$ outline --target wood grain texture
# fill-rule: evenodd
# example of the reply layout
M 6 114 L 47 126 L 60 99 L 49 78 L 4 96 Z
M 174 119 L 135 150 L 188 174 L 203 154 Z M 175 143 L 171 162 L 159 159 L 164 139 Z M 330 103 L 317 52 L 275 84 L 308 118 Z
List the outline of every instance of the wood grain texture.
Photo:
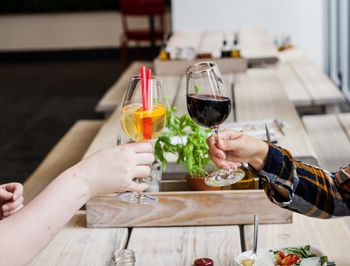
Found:
M 344 131 L 336 115 L 330 114 L 328 115 L 322 115 L 304 116 L 303 121 L 312 143 L 315 149 L 321 167 L 327 170 L 332 171 L 338 171 L 340 167 L 346 166 L 350 161 L 350 143 L 348 137 Z
M 291 66 L 297 74 L 300 79 L 301 80 L 311 96 L 315 105 L 330 105 L 340 103 L 345 101 L 344 97 L 340 91 L 322 71 L 312 62 L 308 58 L 304 57 L 298 57 L 288 61 Z
M 337 114 L 337 116 L 340 122 L 343 129 L 347 135 L 347 136 L 350 141 L 350 113 L 340 113 L 342 114 Z
M 58 234 L 40 254 L 34 259 L 30 265 L 35 266 L 51 266 L 68 265 L 81 266 L 112 265 L 113 254 L 117 249 L 125 248 L 128 237 L 128 232 L 127 228 L 92 229 L 85 226 L 85 212 L 78 212 L 72 219 Z
M 67 169 L 80 161 L 92 141 L 101 127 L 103 122 L 98 120 L 80 120 L 74 124 L 71 128 L 53 148 L 28 179 L 24 182 L 24 199 L 26 204 L 40 192 L 53 180 L 60 174 Z
M 134 228 L 131 233 L 128 248 L 134 250 L 136 255 L 136 265 L 147 265 L 158 266 L 169 265 L 174 266 L 193 265 L 194 260 L 198 258 L 207 257 L 213 259 L 215 266 L 234 266 L 233 258 L 241 252 L 240 236 L 238 226 L 212 226 L 210 227 L 184 227 L 162 228 Z
M 271 36 L 265 30 L 256 28 L 243 28 L 239 30 L 239 43 L 241 50 L 241 55 L 249 61 L 247 62 L 251 64 L 264 63 L 276 63 L 278 60 L 278 52 Z
M 276 67 L 276 73 L 284 88 L 289 100 L 297 107 L 304 106 L 311 106 L 313 102 L 310 94 L 294 71 L 288 63 L 284 63 L 280 62 Z
M 229 191 L 225 191 L 175 192 L 168 192 L 150 193 L 158 198 L 159 202 L 153 205 L 132 205 L 118 201 L 114 194 L 97 197 L 89 201 L 86 206 L 87 212 L 87 227 L 124 227 L 129 226 L 133 227 L 158 226 L 176 226 L 199 225 L 213 225 L 244 224 L 251 223 L 253 213 L 259 214 L 262 223 L 280 223 L 291 222 L 291 212 L 280 208 L 270 202 L 262 190 Z
M 109 113 L 116 109 L 118 105 L 122 102 L 124 93 L 128 87 L 129 81 L 132 75 L 138 74 L 140 66 L 144 65 L 150 67 L 152 66 L 152 63 L 148 61 L 135 61 L 126 69 L 115 83 L 111 86 L 98 103 L 95 109 L 98 112 L 104 112 Z
M 156 75 L 183 75 L 186 73 L 186 69 L 191 65 L 205 61 L 215 61 L 218 65 L 222 73 L 239 73 L 244 72 L 247 68 L 247 60 L 244 58 L 212 58 L 204 59 L 182 60 L 166 60 L 166 61 L 156 58 L 153 62 L 154 67 Z
M 325 220 L 303 216 L 294 212 L 293 219 L 293 223 L 287 224 L 261 225 L 259 228 L 259 242 L 258 246 L 262 248 L 278 248 L 282 247 L 310 245 L 318 249 L 332 261 L 334 261 L 340 266 L 348 266 L 349 262 L 348 253 L 350 249 L 350 232 L 342 219 L 335 219 Z M 245 242 L 248 250 L 252 248 L 253 230 L 253 226 L 244 226 Z
M 275 118 L 282 122 L 287 122 L 289 126 L 284 128 L 285 136 L 279 141 L 279 145 L 290 150 L 295 157 L 315 157 L 315 153 L 298 115 L 294 107 L 288 98 L 279 79 L 277 77 L 274 69 L 249 69 L 245 74 L 236 74 L 235 85 L 235 97 L 236 115 L 237 121 L 244 121 Z

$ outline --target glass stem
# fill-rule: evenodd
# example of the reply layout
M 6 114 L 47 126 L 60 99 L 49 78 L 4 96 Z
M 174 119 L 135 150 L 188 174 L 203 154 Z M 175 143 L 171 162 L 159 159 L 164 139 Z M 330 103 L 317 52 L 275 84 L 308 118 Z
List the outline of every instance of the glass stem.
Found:
M 142 200 L 143 196 L 143 192 L 134 192 L 136 198 L 137 200 L 138 205 Z M 136 178 L 135 182 L 136 180 L 136 182 L 142 184 L 140 183 L 144 183 L 143 182 L 142 178 Z
M 214 127 L 216 128 L 212 128 L 213 137 L 214 137 L 216 143 L 218 141 L 219 135 L 219 127 Z

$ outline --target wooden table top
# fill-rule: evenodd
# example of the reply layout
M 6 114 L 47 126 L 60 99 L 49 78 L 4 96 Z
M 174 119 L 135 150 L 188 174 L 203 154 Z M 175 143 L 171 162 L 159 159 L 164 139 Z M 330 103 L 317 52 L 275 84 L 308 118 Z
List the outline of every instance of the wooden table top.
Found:
M 288 98 L 279 79 L 278 78 L 274 69 L 250 69 L 245 73 L 233 75 L 228 74 L 223 76 L 231 96 L 234 96 L 234 100 L 235 110 L 233 110 L 226 122 L 234 122 L 234 117 L 239 121 L 241 121 L 276 118 L 282 122 L 287 122 L 289 127 L 285 129 L 286 136 L 281 139 L 279 144 L 291 150 L 296 157 L 315 157 L 315 153 L 306 134 L 300 119 L 294 107 Z M 119 106 L 106 121 L 90 146 L 85 155 L 89 155 L 101 148 L 115 145 L 117 136 L 120 133 L 123 142 L 129 140 L 121 128 L 119 119 L 121 110 L 121 106 Z M 182 115 L 187 113 L 186 100 L 186 82 L 185 77 L 167 76 L 161 76 L 164 82 L 165 94 L 168 98 L 170 103 L 177 108 L 177 115 Z M 232 86 L 234 81 L 234 90 Z
M 113 265 L 115 250 L 127 248 L 135 251 L 136 266 L 155 266 L 172 265 L 176 266 L 191 265 L 196 258 L 203 257 L 208 257 L 214 260 L 216 266 L 234 266 L 234 258 L 243 250 L 252 249 L 253 229 L 252 225 L 245 225 L 240 228 L 236 225 L 228 226 L 165 227 L 155 228 L 133 228 L 129 230 L 125 228 L 85 228 L 84 212 L 80 211 L 69 223 L 33 261 L 30 265 L 41 266 L 67 265 L 86 266 Z M 331 260 L 336 261 L 338 266 L 349 266 L 347 253 L 350 248 L 350 231 L 343 219 L 337 219 L 325 220 L 306 217 L 295 213 L 293 223 L 287 224 L 259 225 L 259 248 L 274 248 L 310 245 L 319 250 Z M 240 243 L 244 243 L 243 248 Z
M 300 246 L 309 245 L 321 251 L 323 255 L 327 255 L 330 261 L 335 261 L 339 265 L 349 265 L 349 260 L 347 254 L 350 248 L 350 233 L 349 228 L 344 222 L 343 218 L 324 220 L 316 218 L 310 218 L 296 213 L 293 216 L 293 224 L 267 225 L 261 225 L 259 228 L 259 238 L 258 245 L 262 248 L 277 248 L 293 246 Z M 252 249 L 252 244 L 253 226 L 249 225 L 244 227 L 245 237 L 245 241 L 247 249 Z
M 215 260 L 215 265 L 234 265 L 234 257 L 241 251 L 252 247 L 252 225 L 246 225 L 179 227 L 142 228 L 86 228 L 85 221 L 85 212 L 79 212 L 71 221 L 38 256 L 30 265 L 111 265 L 114 251 L 123 248 L 129 248 L 135 251 L 137 260 L 136 265 L 145 265 L 160 266 L 165 264 L 174 265 L 191 265 L 196 257 L 209 257 Z M 289 123 L 290 127 L 285 129 L 286 135 L 281 141 L 281 145 L 290 149 L 295 156 L 315 156 L 315 153 L 302 124 L 281 83 L 281 77 L 287 78 L 292 67 L 281 68 L 277 74 L 275 69 L 250 70 L 243 74 L 236 75 L 234 79 L 230 75 L 224 76 L 225 82 L 230 83 L 234 80 L 233 95 L 235 99 L 236 112 L 229 117 L 232 122 L 235 116 L 237 121 L 275 118 Z M 350 250 L 350 231 L 343 219 L 321 220 L 294 214 L 293 224 L 261 225 L 260 229 L 259 246 L 270 248 L 294 245 L 305 245 L 309 244 L 319 249 L 332 260 L 336 261 L 337 265 L 344 266 L 349 265 L 346 251 Z M 121 109 L 120 105 L 107 120 L 87 151 L 86 156 L 104 147 L 115 146 L 117 135 L 121 133 L 123 142 L 128 141 L 120 126 L 119 117 Z M 171 103 L 178 107 L 178 114 L 186 114 L 185 81 L 184 77 L 164 77 L 165 89 Z
M 298 115 L 294 107 L 288 98 L 279 80 L 275 74 L 275 69 L 250 69 L 245 73 L 236 75 L 234 90 L 236 110 L 236 115 L 237 121 L 244 121 L 260 119 L 268 119 L 273 118 L 277 119 L 281 122 L 287 122 L 288 126 L 284 128 L 285 136 L 279 141 L 279 145 L 290 150 L 295 157 L 307 157 L 311 156 L 315 157 L 315 153 Z
M 196 54 L 211 54 L 213 58 L 217 58 L 221 56 L 221 51 L 224 39 L 226 40 L 228 45 L 232 46 L 235 32 L 237 34 L 242 57 L 246 58 L 249 63 L 274 62 L 274 63 L 278 61 L 278 52 L 273 42 L 273 38 L 268 33 L 268 32 L 262 29 L 252 28 L 243 28 L 237 31 L 222 31 L 200 32 L 188 32 L 180 31 L 173 33 L 167 44 L 167 48 L 171 50 L 173 49 L 180 48 L 192 47 Z
M 79 265 L 83 266 L 88 265 L 94 266 L 101 265 L 110 265 L 111 260 L 115 250 L 125 247 L 128 239 L 128 228 L 111 228 L 107 229 L 93 228 L 95 229 L 86 228 L 85 217 L 85 211 L 79 211 L 71 220 L 57 235 L 43 251 L 34 259 L 30 265 L 41 265 L 45 266 L 52 265 Z

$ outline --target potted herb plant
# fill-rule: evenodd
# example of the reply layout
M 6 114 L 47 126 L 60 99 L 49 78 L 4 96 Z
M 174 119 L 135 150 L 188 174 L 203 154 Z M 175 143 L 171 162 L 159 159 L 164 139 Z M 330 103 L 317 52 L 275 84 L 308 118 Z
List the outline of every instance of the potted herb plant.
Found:
M 222 187 L 215 187 L 207 186 L 204 181 L 205 176 L 209 173 L 207 171 L 212 165 L 208 155 L 208 147 L 206 143 L 207 136 L 210 131 L 199 126 L 187 114 L 180 117 L 175 115 L 176 107 L 167 108 L 166 119 L 166 123 L 167 131 L 162 134 L 157 140 L 155 146 L 155 157 L 162 162 L 163 170 L 165 170 L 168 162 L 164 155 L 168 152 L 177 156 L 177 164 L 185 166 L 188 173 L 187 179 L 190 190 L 220 190 Z M 173 140 L 177 138 L 177 142 Z

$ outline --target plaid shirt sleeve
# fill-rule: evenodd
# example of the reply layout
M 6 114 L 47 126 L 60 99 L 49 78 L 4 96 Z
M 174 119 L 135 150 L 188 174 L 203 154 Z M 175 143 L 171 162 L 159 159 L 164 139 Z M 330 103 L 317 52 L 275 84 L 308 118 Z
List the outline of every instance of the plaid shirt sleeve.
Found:
M 330 173 L 317 167 L 306 164 L 293 159 L 289 151 L 271 144 L 270 145 L 264 168 L 257 174 L 261 177 L 264 190 L 271 201 L 279 206 L 308 216 L 320 218 L 330 218 L 336 216 L 350 216 L 350 166 L 341 169 L 335 173 Z

